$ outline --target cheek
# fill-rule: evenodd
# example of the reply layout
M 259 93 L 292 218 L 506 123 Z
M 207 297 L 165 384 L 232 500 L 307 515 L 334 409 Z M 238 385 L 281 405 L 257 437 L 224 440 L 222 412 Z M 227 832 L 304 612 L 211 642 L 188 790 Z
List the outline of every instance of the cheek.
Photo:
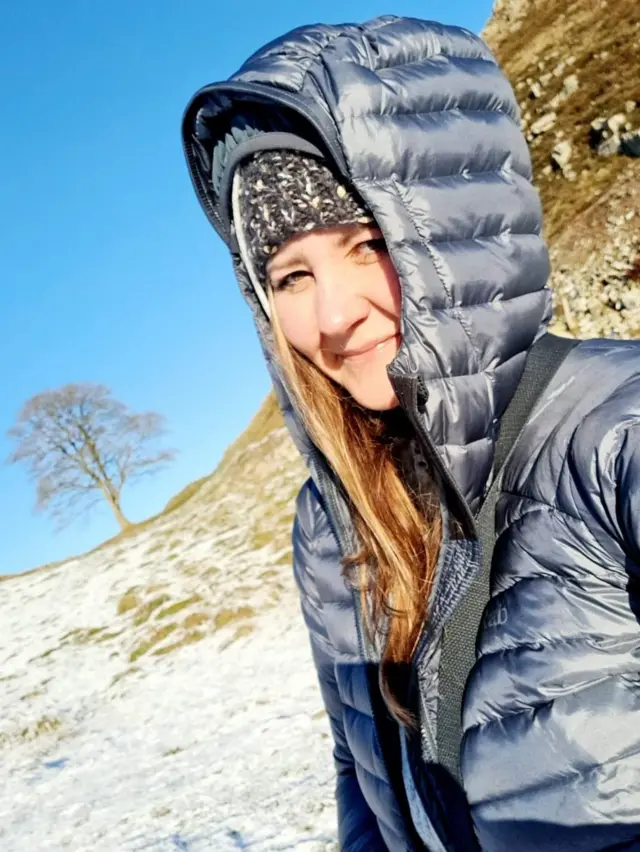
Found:
M 312 304 L 307 304 L 308 300 L 303 298 L 304 294 L 294 295 L 283 294 L 281 298 L 276 298 L 274 302 L 278 317 L 278 321 L 283 334 L 288 343 L 301 353 L 311 359 L 314 357 L 319 347 L 319 337 Z

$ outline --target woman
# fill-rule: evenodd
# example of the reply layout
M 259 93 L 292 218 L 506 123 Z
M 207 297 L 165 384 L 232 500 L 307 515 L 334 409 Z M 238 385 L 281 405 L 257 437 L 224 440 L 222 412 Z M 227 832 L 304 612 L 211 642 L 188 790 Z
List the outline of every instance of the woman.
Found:
M 580 342 L 558 367 L 498 477 L 496 449 L 501 421 L 520 384 L 527 357 L 550 319 L 549 269 L 538 201 L 512 90 L 483 41 L 463 29 L 386 16 L 364 24 L 300 28 L 256 52 L 230 80 L 201 89 L 185 112 L 183 135 L 190 173 L 205 212 L 230 249 L 240 285 L 251 308 L 283 411 L 312 476 L 298 498 L 294 540 L 295 573 L 335 744 L 340 845 L 343 850 L 570 850 L 640 849 L 640 596 L 640 347 L 631 342 Z M 500 487 L 489 600 L 478 636 L 477 657 L 464 693 L 460 776 L 441 757 L 442 726 L 454 720 L 441 699 L 449 671 L 442 641 L 481 566 L 476 518 L 494 479 Z

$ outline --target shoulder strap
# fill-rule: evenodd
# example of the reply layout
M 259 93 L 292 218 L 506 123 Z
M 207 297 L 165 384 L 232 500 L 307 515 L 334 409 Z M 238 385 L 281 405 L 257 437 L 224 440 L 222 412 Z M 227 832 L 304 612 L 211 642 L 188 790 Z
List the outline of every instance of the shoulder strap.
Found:
M 444 629 L 443 644 L 439 669 L 439 699 L 437 717 L 437 738 L 438 760 L 462 786 L 460 770 L 460 751 L 462 735 L 462 701 L 467 678 L 476 660 L 476 641 L 481 620 L 490 596 L 490 578 L 495 539 L 495 508 L 501 488 L 501 481 L 505 464 L 535 404 L 568 353 L 579 341 L 556 336 L 546 333 L 534 344 L 528 353 L 524 371 L 513 397 L 501 419 L 499 435 L 496 445 L 493 483 L 476 518 L 477 533 L 481 544 L 482 563 L 468 590 L 459 602 Z

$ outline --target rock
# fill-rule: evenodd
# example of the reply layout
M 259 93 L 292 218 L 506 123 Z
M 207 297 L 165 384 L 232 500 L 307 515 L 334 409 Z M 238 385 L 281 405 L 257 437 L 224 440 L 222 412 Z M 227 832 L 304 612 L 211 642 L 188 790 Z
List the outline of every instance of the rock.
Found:
M 636 130 L 622 135 L 620 142 L 620 153 L 629 156 L 636 157 L 640 157 L 640 130 Z
M 607 118 L 599 117 L 590 123 L 589 138 L 589 143 L 592 148 L 597 149 L 597 148 L 603 140 L 608 139 L 611 135 L 607 125 Z
M 606 157 L 613 156 L 619 153 L 621 149 L 621 140 L 619 136 L 615 135 L 604 139 L 598 145 L 596 149 L 598 156 Z
M 632 129 L 624 127 L 627 125 L 628 121 L 626 113 L 618 113 L 608 119 L 607 124 L 610 131 L 614 134 L 619 134 L 622 129 Z
M 636 101 L 634 100 L 629 100 L 625 102 L 625 111 L 627 114 L 632 112 L 635 110 L 636 106 Z
M 557 108 L 560 104 L 568 99 L 579 87 L 579 80 L 577 74 L 571 74 L 565 78 L 561 91 L 554 96 L 549 102 L 549 106 L 553 109 Z
M 624 306 L 629 310 L 635 311 L 640 310 L 640 289 L 636 289 L 628 291 L 624 295 Z
M 566 67 L 567 62 L 563 60 L 559 62 L 555 68 L 554 67 L 553 74 L 554 76 L 559 77 L 564 71 Z
M 631 156 L 640 156 L 640 131 L 633 130 L 626 113 L 618 113 L 607 119 L 600 117 L 590 123 L 590 144 L 596 151 L 599 156 L 611 156 L 621 153 Z
M 566 77 L 563 82 L 563 87 L 562 92 L 566 97 L 570 97 L 574 92 L 578 90 L 579 86 L 579 80 L 577 74 L 574 73 Z
M 557 117 L 556 112 L 550 112 L 543 115 L 532 124 L 530 130 L 534 136 L 540 135 L 553 127 Z
M 530 96 L 537 99 L 541 97 L 543 93 L 542 85 L 538 82 L 534 82 L 531 86 L 530 91 Z
M 559 141 L 554 148 L 551 156 L 555 163 L 562 168 L 567 165 L 570 159 L 572 151 L 572 147 L 570 141 Z

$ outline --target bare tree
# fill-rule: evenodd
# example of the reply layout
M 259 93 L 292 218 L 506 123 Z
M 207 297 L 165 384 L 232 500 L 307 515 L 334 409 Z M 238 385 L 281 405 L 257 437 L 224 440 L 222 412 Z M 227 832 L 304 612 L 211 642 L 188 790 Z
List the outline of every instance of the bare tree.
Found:
M 102 385 L 87 383 L 71 383 L 60 388 L 39 393 L 25 403 L 7 436 L 18 444 L 8 458 L 7 463 L 27 462 L 31 479 L 37 483 L 36 511 L 49 511 L 58 521 L 60 526 L 81 512 L 85 512 L 102 499 L 107 500 L 122 530 L 131 525 L 121 508 L 121 493 L 125 484 L 138 477 L 156 472 L 176 455 L 170 450 L 151 451 L 148 445 L 164 434 L 164 418 L 159 414 L 148 412 L 136 414 L 111 396 L 110 389 Z

